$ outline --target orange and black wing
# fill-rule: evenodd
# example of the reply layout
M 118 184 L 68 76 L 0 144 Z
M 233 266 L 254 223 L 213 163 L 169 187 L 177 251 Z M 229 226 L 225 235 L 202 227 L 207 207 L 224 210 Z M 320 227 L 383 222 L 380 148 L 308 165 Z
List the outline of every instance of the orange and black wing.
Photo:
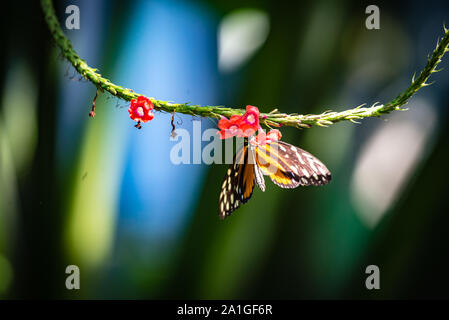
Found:
M 231 214 L 235 210 L 241 206 L 241 204 L 246 203 L 251 198 L 255 184 L 255 180 L 254 161 L 249 161 L 250 152 L 252 152 L 247 145 L 239 150 L 234 157 L 233 164 L 229 166 L 223 181 L 219 198 L 219 217 L 223 219 Z
M 277 185 L 283 188 L 295 188 L 300 186 L 316 185 L 314 186 L 324 185 L 330 182 L 331 178 L 331 173 L 323 163 L 315 157 L 306 151 L 281 141 L 276 141 L 256 147 L 256 161 L 264 175 L 269 175 L 273 182 Z

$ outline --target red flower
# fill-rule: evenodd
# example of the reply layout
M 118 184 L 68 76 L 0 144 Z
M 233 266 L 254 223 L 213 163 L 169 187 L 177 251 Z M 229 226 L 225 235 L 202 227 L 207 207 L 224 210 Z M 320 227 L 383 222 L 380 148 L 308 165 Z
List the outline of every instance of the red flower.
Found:
M 259 128 L 259 119 L 260 113 L 257 107 L 252 106 L 248 105 L 246 108 L 246 112 L 241 118 L 239 121 L 239 126 L 240 128 L 243 132 L 245 137 L 247 137 L 253 135 Z
M 277 141 L 281 139 L 282 135 L 280 131 L 276 129 L 272 129 L 267 134 L 264 132 L 263 131 L 257 135 L 255 139 L 252 142 L 253 144 L 258 145 L 263 145 L 267 143 L 269 143 L 273 141 Z
M 221 139 L 225 139 L 230 138 L 234 136 L 238 136 L 241 137 L 242 135 L 242 131 L 239 127 L 239 121 L 241 117 L 242 116 L 236 115 L 232 115 L 230 119 L 228 119 L 224 117 L 223 116 L 221 120 L 219 120 L 218 126 L 221 130 L 220 132 L 219 130 L 220 137 Z
M 248 137 L 254 134 L 259 128 L 259 119 L 260 113 L 257 107 L 247 105 L 245 114 L 241 116 L 234 115 L 229 119 L 224 117 L 219 121 L 218 126 L 221 131 L 219 131 L 220 137 L 222 139 L 226 139 L 234 136 L 243 137 Z
M 276 141 L 280 140 L 282 137 L 282 135 L 280 131 L 276 129 L 271 129 L 273 130 L 270 130 L 267 136 L 267 142 Z
M 139 123 L 142 122 L 147 122 L 153 119 L 155 117 L 154 116 L 151 110 L 154 108 L 153 104 L 150 99 L 144 96 L 140 96 L 136 99 L 132 99 L 131 102 L 130 108 L 128 110 L 131 119 Z

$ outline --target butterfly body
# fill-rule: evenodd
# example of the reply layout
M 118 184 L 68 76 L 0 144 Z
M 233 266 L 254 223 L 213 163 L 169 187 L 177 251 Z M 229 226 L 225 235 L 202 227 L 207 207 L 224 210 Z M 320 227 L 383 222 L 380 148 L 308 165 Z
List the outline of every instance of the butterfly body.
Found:
M 236 152 L 233 160 L 233 164 L 229 166 L 222 184 L 219 200 L 219 217 L 223 219 L 228 216 L 235 210 L 250 199 L 256 184 L 263 191 L 265 191 L 265 186 L 264 175 L 269 176 L 274 183 L 283 188 L 295 188 L 301 185 L 302 186 L 314 185 L 318 186 L 327 184 L 331 179 L 331 173 L 323 163 L 308 152 L 287 143 L 280 141 L 274 141 L 264 144 L 255 144 L 253 139 Z

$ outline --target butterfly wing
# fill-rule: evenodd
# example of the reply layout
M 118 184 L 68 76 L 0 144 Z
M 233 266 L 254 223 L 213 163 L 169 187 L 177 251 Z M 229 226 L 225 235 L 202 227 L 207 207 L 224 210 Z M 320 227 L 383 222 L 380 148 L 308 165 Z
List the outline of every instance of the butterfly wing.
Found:
M 219 217 L 223 219 L 231 214 L 235 210 L 241 206 L 241 204 L 246 203 L 251 198 L 255 183 L 255 162 L 248 160 L 253 151 L 246 145 L 239 150 L 234 157 L 233 164 L 229 166 L 223 181 L 219 198 Z
M 273 182 L 277 185 L 283 188 L 295 188 L 299 186 L 317 185 L 316 186 L 328 184 L 331 179 L 331 173 L 323 163 L 315 157 L 306 151 L 281 141 L 276 141 L 256 147 L 256 161 L 264 175 L 269 175 Z
M 253 165 L 254 172 L 255 178 L 256 183 L 260 189 L 264 192 L 265 190 L 265 183 L 262 170 L 261 169 L 258 165 Z M 249 146 L 250 150 L 249 152 L 250 162 L 251 164 L 255 164 L 257 163 L 256 158 L 256 154 L 254 146 L 250 145 Z

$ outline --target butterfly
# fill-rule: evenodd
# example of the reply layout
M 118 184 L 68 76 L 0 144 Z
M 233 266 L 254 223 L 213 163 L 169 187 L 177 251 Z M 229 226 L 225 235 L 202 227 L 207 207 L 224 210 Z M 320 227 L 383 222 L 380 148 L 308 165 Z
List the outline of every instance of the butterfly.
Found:
M 323 163 L 314 156 L 302 149 L 281 141 L 274 141 L 264 144 L 256 144 L 246 141 L 244 145 L 237 151 L 233 159 L 233 163 L 228 168 L 222 184 L 219 199 L 219 217 L 223 219 L 230 215 L 234 211 L 251 198 L 256 183 L 262 191 L 265 191 L 265 184 L 264 175 L 269 176 L 274 183 L 282 188 L 295 188 L 299 186 L 306 186 L 313 185 L 318 186 L 328 184 L 331 179 L 331 173 Z

